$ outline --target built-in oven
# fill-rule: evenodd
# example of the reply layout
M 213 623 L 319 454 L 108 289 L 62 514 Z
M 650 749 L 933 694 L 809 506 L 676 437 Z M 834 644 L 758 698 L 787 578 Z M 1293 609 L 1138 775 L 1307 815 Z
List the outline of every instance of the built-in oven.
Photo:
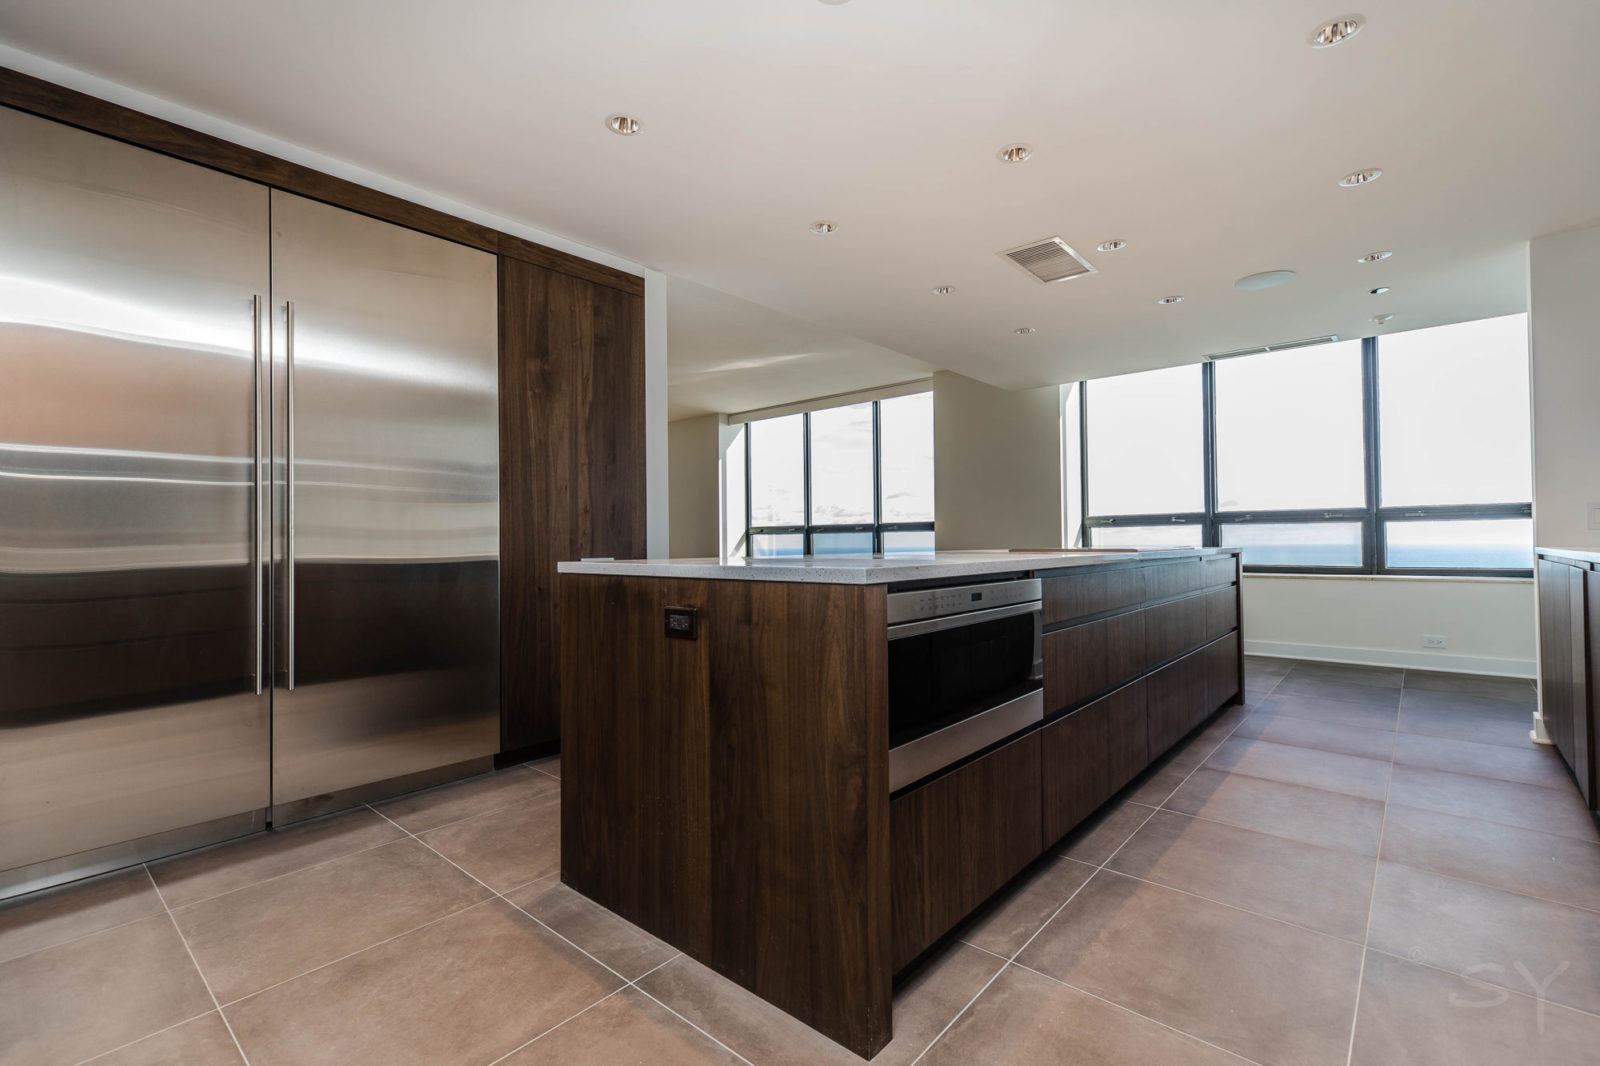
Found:
M 976 584 L 893 592 L 888 595 L 889 718 L 890 740 L 889 769 L 891 790 L 897 790 L 985 748 L 1043 719 L 1040 580 L 1013 579 Z

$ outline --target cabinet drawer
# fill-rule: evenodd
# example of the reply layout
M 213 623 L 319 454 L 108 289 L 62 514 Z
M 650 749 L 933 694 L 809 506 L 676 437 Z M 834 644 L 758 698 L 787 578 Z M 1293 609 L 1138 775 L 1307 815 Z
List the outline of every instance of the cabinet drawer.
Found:
M 1150 761 L 1145 683 L 1141 680 L 1118 690 L 1040 729 L 1041 746 L 1044 842 L 1048 844 L 1060 839 L 1147 766 Z
M 1044 634 L 1043 642 L 1045 711 L 1047 715 L 1076 705 L 1110 690 L 1139 675 L 1146 667 L 1144 627 L 1146 611 L 1134 611 Z
M 1210 714 L 1240 693 L 1241 679 L 1239 669 L 1239 634 L 1234 632 L 1208 645 L 1202 652 L 1206 660 L 1207 698 L 1205 714 Z
M 1150 753 L 1153 760 L 1164 753 L 1202 721 L 1209 712 L 1208 702 L 1207 651 L 1203 649 L 1167 665 L 1147 678 L 1147 707 Z
M 1228 555 L 1224 556 L 1210 556 L 1203 560 L 1203 585 L 1207 588 L 1213 588 L 1221 585 L 1237 583 L 1238 577 L 1238 556 Z
M 1037 730 L 915 790 L 895 798 L 890 804 L 893 969 L 900 970 L 1042 852 L 1040 734 Z
M 1146 566 L 1086 567 L 1080 572 L 1044 578 L 1042 582 L 1042 622 L 1046 626 L 1116 610 L 1138 606 L 1146 600 L 1145 577 Z
M 1209 640 L 1217 638 L 1236 628 L 1238 624 L 1238 594 L 1235 586 L 1229 585 L 1204 593 L 1205 607 L 1205 638 Z
M 1206 638 L 1206 596 L 1192 595 L 1181 599 L 1147 608 L 1144 612 L 1145 664 L 1147 668 L 1177 657 L 1203 644 Z
M 1195 558 L 1168 562 L 1156 563 L 1145 568 L 1146 591 L 1148 600 L 1158 600 L 1197 591 L 1204 586 L 1204 559 Z

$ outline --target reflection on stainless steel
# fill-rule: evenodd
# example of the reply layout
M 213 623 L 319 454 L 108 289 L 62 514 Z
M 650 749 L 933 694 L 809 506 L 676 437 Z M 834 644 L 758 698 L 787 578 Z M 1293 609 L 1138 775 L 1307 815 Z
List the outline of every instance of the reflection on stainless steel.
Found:
M 0 109 L 0 679 L 0 871 L 24 868 L 153 834 L 261 810 L 269 801 L 268 697 L 256 688 L 253 470 L 254 300 L 269 284 L 268 193 L 263 187 L 13 111 Z
M 496 270 L 493 256 L 289 194 L 272 193 L 274 306 L 285 307 L 275 375 L 286 401 L 275 419 L 284 445 L 278 458 L 284 518 L 274 538 L 283 559 L 283 620 L 277 635 L 284 652 L 273 714 L 273 803 L 280 816 L 301 808 L 297 801 L 492 754 L 498 747 L 498 488 Z

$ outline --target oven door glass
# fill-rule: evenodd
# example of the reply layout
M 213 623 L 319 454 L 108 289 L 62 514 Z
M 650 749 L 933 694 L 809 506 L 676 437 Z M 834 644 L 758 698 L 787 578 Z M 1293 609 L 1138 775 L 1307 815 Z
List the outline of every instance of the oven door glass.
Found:
M 1039 614 L 1031 612 L 889 641 L 889 701 L 890 747 L 897 746 L 1009 701 L 1041 686 L 1035 670 Z

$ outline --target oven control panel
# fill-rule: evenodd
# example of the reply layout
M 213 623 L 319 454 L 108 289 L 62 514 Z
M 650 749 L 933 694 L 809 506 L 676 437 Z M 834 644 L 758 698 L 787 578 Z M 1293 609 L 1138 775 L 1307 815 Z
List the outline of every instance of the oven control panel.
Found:
M 1037 579 L 1022 579 L 893 593 L 888 596 L 888 624 L 893 624 L 937 618 L 1040 600 L 1042 583 Z

